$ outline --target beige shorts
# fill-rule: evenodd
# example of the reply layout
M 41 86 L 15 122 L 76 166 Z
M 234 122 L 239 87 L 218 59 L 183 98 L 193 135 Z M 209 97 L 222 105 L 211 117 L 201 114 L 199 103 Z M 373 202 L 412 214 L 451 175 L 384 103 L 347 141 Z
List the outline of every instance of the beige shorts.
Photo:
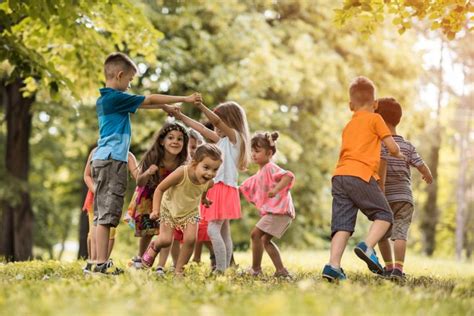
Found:
M 290 225 L 292 221 L 291 217 L 286 215 L 282 215 L 266 214 L 257 222 L 256 227 L 262 231 L 268 234 L 277 238 L 281 238 L 286 231 Z
M 390 239 L 395 240 L 407 240 L 408 234 L 408 230 L 411 224 L 414 211 L 414 206 L 408 202 L 402 201 L 400 202 L 393 202 L 389 203 L 392 210 L 394 216 L 394 220 Z
M 112 227 L 116 227 L 119 223 L 121 217 L 127 183 L 127 177 L 128 171 L 126 162 L 109 159 L 110 160 L 93 160 L 91 163 L 91 172 L 96 188 L 94 196 L 94 225 L 106 225 Z

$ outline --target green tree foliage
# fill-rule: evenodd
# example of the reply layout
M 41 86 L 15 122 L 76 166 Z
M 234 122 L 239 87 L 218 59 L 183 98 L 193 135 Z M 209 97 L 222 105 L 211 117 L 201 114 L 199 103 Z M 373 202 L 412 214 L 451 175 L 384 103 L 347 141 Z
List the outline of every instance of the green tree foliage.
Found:
M 124 51 L 133 57 L 140 56 L 149 63 L 153 63 L 156 57 L 157 41 L 163 35 L 150 24 L 139 8 L 128 1 L 113 0 L 109 1 L 85 1 L 7 1 L 0 4 L 0 59 L 2 71 L 1 83 L 6 86 L 14 82 L 20 82 L 22 99 L 34 101 L 34 107 L 25 106 L 23 111 L 33 116 L 33 122 L 26 121 L 17 129 L 28 130 L 33 123 L 33 132 L 31 142 L 33 151 L 32 176 L 28 185 L 28 176 L 16 180 L 10 175 L 12 170 L 3 171 L 0 186 L 9 189 L 0 191 L 4 205 L 15 213 L 22 212 L 30 213 L 28 204 L 14 209 L 18 204 L 12 198 L 20 196 L 19 192 L 32 192 L 33 206 L 37 221 L 36 234 L 38 245 L 48 247 L 60 237 L 65 239 L 71 219 L 70 209 L 79 205 L 78 198 L 72 195 L 81 176 L 79 169 L 66 164 L 84 159 L 87 146 L 96 140 L 96 122 L 79 129 L 78 114 L 82 102 L 92 104 L 103 79 L 102 66 L 106 55 L 117 50 Z M 80 131 L 95 129 L 94 137 L 78 147 L 70 145 L 77 141 Z M 38 126 L 47 125 L 38 120 L 40 111 L 53 118 L 47 130 L 38 130 Z M 28 155 L 29 150 L 7 153 L 6 168 L 15 155 Z M 14 260 L 27 258 L 32 251 L 25 250 L 22 255 L 11 255 Z M 3 241 L 13 247 L 21 247 L 21 243 L 13 243 L 7 235 Z M 29 232 L 18 233 L 16 223 L 14 229 L 17 235 L 25 235 Z M 10 96 L 4 89 L 3 98 L 8 100 Z M 28 134 L 20 142 L 28 144 Z M 29 166 L 23 166 L 26 171 Z
M 454 39 L 456 35 L 466 28 L 470 31 L 474 30 L 473 21 L 474 6 L 471 0 L 432 0 L 428 1 L 418 0 L 345 0 L 341 8 L 336 9 L 336 21 L 340 26 L 349 23 L 357 26 L 360 30 L 366 33 L 372 33 L 376 27 L 382 24 L 388 11 L 392 19 L 392 23 L 397 26 L 399 34 L 403 34 L 406 30 L 411 28 L 415 20 L 427 21 L 432 30 L 440 29 L 450 39 Z
M 200 91 L 210 106 L 226 100 L 236 100 L 245 107 L 251 130 L 279 130 L 282 136 L 279 142 L 278 162 L 297 174 L 297 183 L 293 192 L 297 208 L 297 227 L 285 238 L 295 244 L 321 244 L 321 237 L 327 238 L 329 234 L 330 208 L 330 177 L 337 160 L 341 133 L 344 123 L 351 115 L 347 103 L 347 88 L 351 79 L 359 74 L 369 76 L 377 83 L 380 96 L 395 95 L 405 104 L 410 105 L 415 92 L 413 84 L 418 75 L 418 59 L 409 53 L 412 43 L 410 38 L 401 39 L 396 32 L 379 32 L 371 38 L 363 39 L 352 27 L 334 28 L 332 16 L 335 7 L 332 1 L 319 1 L 317 6 L 307 1 L 276 2 L 268 1 L 229 1 L 225 7 L 210 1 L 177 2 L 171 1 L 148 1 L 150 19 L 165 35 L 160 44 L 158 68 L 150 67 L 141 81 L 145 91 L 156 86 L 162 87 L 164 92 L 179 94 L 192 90 Z M 238 243 L 247 243 L 250 229 L 258 215 L 252 207 L 245 207 L 245 217 L 234 230 Z M 198 115 L 191 109 L 185 108 L 189 114 Z M 252 166 L 249 174 L 256 171 L 256 167 Z

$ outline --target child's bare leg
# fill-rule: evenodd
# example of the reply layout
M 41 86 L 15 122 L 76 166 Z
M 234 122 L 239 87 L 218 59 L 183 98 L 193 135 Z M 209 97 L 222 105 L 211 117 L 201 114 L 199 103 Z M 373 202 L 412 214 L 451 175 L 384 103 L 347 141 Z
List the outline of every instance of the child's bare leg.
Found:
M 175 269 L 176 274 L 182 274 L 184 265 L 188 263 L 194 250 L 194 246 L 198 227 L 198 224 L 188 224 L 183 231 L 183 242 L 178 259 Z
M 174 239 L 171 248 L 171 254 L 174 268 L 175 266 L 176 268 L 177 261 L 180 253 L 180 249 L 181 245 L 180 246 L 180 241 Z
M 108 256 L 107 258 L 109 259 L 113 249 L 115 243 L 115 239 L 114 238 L 110 239 L 109 237 L 108 250 Z
M 108 255 L 108 245 L 109 239 L 110 227 L 111 226 L 98 224 L 96 227 L 96 240 L 97 262 L 99 263 L 103 263 L 107 261 Z
M 369 248 L 374 248 L 377 243 L 382 239 L 390 228 L 391 224 L 392 223 L 382 220 L 375 220 L 372 224 L 369 230 L 369 232 L 365 240 L 365 242 Z
M 212 256 L 213 254 L 214 256 L 214 251 L 212 246 L 212 242 L 210 241 L 206 241 L 202 242 L 206 247 Z
M 91 235 L 89 232 L 87 239 L 87 250 L 88 254 L 87 257 L 90 261 L 91 259 Z
M 265 249 L 272 261 L 276 269 L 276 273 L 282 273 L 286 274 L 287 272 L 282 262 L 281 256 L 278 248 L 274 242 L 272 240 L 273 236 L 270 235 L 266 233 L 264 233 L 261 239 L 265 248 Z
M 142 257 L 147 248 L 149 244 L 152 239 L 153 236 L 145 235 L 147 236 L 144 236 L 140 237 L 139 244 L 139 249 L 138 256 L 141 257 Z
M 199 241 L 197 241 L 195 245 L 194 253 L 193 257 L 193 261 L 198 263 L 201 262 L 201 258 L 203 242 Z
M 169 256 L 171 247 L 169 245 L 166 247 L 161 249 L 159 254 L 158 267 L 163 267 L 163 269 L 166 265 L 167 260 Z M 173 241 L 173 239 L 171 239 L 171 244 Z
M 160 225 L 160 232 L 158 236 L 153 242 L 153 247 L 156 252 L 159 252 L 166 251 L 166 248 L 169 248 L 173 240 L 173 229 L 169 226 L 164 223 Z
M 406 250 L 406 244 L 407 244 L 406 240 L 395 240 L 394 243 L 395 264 L 395 267 L 402 271 L 403 271 L 403 266 L 405 258 Z
M 90 230 L 90 259 L 92 262 L 96 262 L 97 258 L 96 236 L 96 226 L 92 225 L 91 229 Z
M 332 267 L 336 268 L 340 268 L 341 266 L 341 261 L 343 253 L 347 244 L 347 242 L 350 237 L 351 233 L 346 231 L 337 231 L 333 236 L 331 242 L 330 259 L 329 263 Z
M 264 248 L 264 246 L 262 242 L 262 237 L 263 237 L 265 233 L 255 226 L 251 233 L 252 247 L 252 269 L 256 272 L 260 272 L 261 270 L 261 265 Z
M 392 250 L 390 242 L 388 238 L 383 238 L 378 242 L 378 246 L 381 254 L 385 263 L 385 265 L 388 269 L 392 269 L 393 261 Z

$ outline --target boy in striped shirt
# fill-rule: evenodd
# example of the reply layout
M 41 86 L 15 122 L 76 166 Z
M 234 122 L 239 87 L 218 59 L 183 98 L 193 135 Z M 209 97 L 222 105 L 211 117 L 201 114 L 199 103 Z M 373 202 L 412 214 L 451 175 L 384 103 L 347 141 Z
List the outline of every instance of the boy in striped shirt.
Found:
M 382 98 L 378 100 L 378 108 L 376 112 L 381 115 L 392 134 L 393 138 L 400 148 L 401 151 L 407 159 L 403 160 L 391 157 L 386 147 L 382 145 L 381 153 L 380 176 L 381 179 L 380 184 L 385 193 L 386 198 L 390 205 L 394 216 L 394 220 L 390 237 L 393 243 L 395 261 L 393 261 L 392 248 L 387 236 L 378 242 L 380 251 L 385 262 L 384 276 L 394 278 L 404 278 L 403 268 L 405 256 L 408 230 L 411 223 L 414 207 L 411 186 L 411 176 L 410 167 L 415 167 L 422 174 L 422 178 L 429 184 L 434 180 L 429 169 L 417 152 L 415 147 L 401 136 L 397 134 L 396 128 L 400 121 L 402 114 L 402 110 L 400 104 L 393 98 Z

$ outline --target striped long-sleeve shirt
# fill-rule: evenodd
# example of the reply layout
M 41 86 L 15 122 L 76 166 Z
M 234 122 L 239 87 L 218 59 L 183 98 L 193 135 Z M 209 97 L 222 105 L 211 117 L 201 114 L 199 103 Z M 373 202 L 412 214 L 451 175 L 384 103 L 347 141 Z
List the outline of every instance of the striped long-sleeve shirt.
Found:
M 402 153 L 407 157 L 407 161 L 391 156 L 384 144 L 381 149 L 381 159 L 387 160 L 387 171 L 385 185 L 385 195 L 389 203 L 390 202 L 394 202 L 405 201 L 413 204 L 413 201 L 411 185 L 411 177 L 410 166 L 415 167 L 423 166 L 424 162 L 417 152 L 415 147 L 410 142 L 405 140 L 402 136 L 397 135 L 393 135 L 394 140 L 399 146 Z

